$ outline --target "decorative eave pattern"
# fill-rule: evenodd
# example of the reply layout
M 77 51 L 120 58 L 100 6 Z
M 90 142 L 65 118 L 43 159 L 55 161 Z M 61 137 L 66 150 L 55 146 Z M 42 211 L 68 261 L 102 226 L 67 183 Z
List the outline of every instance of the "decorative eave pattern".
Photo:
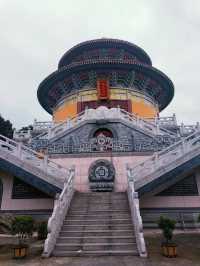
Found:
M 87 52 L 92 49 L 96 49 L 100 48 L 104 49 L 105 48 L 115 48 L 122 49 L 137 57 L 139 61 L 143 63 L 148 65 L 152 65 L 151 59 L 145 51 L 136 45 L 127 41 L 116 39 L 111 39 L 104 38 L 100 39 L 92 40 L 84 42 L 83 42 L 73 47 L 64 54 L 60 60 L 57 68 L 61 68 L 67 65 L 72 63 L 72 62 L 76 56 L 87 51 Z
M 125 87 L 130 87 L 135 84 L 139 91 L 143 90 L 147 93 L 152 97 L 152 95 L 157 103 L 158 103 L 160 112 L 168 105 L 172 99 L 174 94 L 174 87 L 172 81 L 163 73 L 157 69 L 151 66 L 145 64 L 139 63 L 134 60 L 101 59 L 96 60 L 87 60 L 80 62 L 76 62 L 59 69 L 48 76 L 39 86 L 37 94 L 40 103 L 47 112 L 51 114 L 53 108 L 63 96 L 63 94 L 66 94 L 72 91 L 72 89 L 76 90 L 80 90 L 82 87 L 81 82 L 88 76 L 91 81 L 91 72 L 93 76 L 99 71 L 104 72 L 108 72 L 112 73 L 121 71 L 120 73 L 132 72 L 132 77 L 130 77 L 130 82 Z M 62 81 L 67 79 L 68 77 L 71 83 L 65 84 Z M 53 93 L 53 88 L 57 87 L 57 93 Z M 80 71 L 83 75 L 79 76 Z M 52 98 L 52 101 L 49 99 Z

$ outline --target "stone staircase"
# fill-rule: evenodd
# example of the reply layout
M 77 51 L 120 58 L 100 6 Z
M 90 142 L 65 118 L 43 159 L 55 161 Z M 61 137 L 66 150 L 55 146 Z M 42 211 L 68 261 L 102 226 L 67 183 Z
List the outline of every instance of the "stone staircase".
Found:
M 138 255 L 138 253 L 134 231 L 126 193 L 102 192 L 80 193 L 76 191 L 72 201 L 67 216 L 64 221 L 52 255 L 57 256 L 68 256 L 117 255 Z

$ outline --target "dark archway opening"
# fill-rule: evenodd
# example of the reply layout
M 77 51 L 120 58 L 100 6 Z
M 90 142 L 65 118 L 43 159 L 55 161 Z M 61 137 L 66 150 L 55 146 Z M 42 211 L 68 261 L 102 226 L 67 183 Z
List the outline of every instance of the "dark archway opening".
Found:
M 106 137 L 113 138 L 113 134 L 109 129 L 103 128 L 99 128 L 101 129 L 96 130 L 93 136 L 95 138 L 96 138 L 101 135 L 104 135 Z
M 93 151 L 102 151 L 100 152 L 112 151 L 113 141 L 114 138 L 113 135 L 112 131 L 106 128 L 98 128 L 93 134 L 93 138 L 94 144 Z

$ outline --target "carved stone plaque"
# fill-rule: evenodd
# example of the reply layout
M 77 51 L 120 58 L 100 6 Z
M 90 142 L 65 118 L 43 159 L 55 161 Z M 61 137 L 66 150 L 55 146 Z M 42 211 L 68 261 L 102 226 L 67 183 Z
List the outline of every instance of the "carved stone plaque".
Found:
M 91 185 L 90 186 L 93 191 L 112 191 L 114 182 L 115 175 L 115 171 L 114 167 L 112 163 L 106 160 L 97 160 L 90 166 L 89 171 L 89 180 L 91 183 Z

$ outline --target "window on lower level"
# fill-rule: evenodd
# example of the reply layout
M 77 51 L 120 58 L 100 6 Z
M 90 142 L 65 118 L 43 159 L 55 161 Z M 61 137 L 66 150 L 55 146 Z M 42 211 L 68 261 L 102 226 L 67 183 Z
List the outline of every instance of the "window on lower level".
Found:
M 157 194 L 156 196 L 195 196 L 199 195 L 198 191 L 197 182 L 196 184 L 196 179 L 195 175 L 191 175 L 191 176 L 186 177 L 183 179 L 179 181 L 173 185 Z
M 50 196 L 41 191 L 34 187 L 28 184 L 16 177 L 14 177 L 13 180 L 12 197 L 12 199 L 25 199 L 42 198 L 50 198 Z

